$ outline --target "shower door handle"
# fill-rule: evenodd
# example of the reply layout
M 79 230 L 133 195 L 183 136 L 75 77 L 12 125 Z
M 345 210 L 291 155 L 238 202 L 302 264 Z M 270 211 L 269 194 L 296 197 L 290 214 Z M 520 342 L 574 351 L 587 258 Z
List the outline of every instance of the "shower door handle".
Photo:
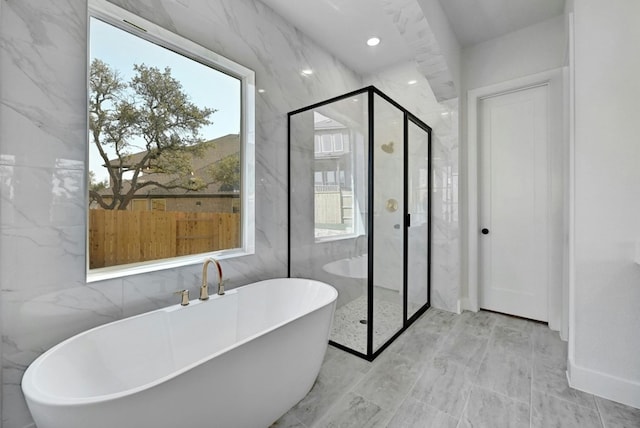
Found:
M 409 216 L 411 216 L 408 212 L 406 220 L 406 226 L 407 228 L 411 226 L 411 217 Z

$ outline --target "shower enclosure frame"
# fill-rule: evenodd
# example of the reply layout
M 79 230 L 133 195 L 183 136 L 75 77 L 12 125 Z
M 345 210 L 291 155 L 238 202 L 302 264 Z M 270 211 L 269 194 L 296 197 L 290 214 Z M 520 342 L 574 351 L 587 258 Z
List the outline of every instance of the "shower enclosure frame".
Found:
M 368 133 L 367 203 L 368 207 L 366 231 L 367 241 L 367 323 L 366 354 L 329 339 L 330 345 L 372 362 L 431 306 L 431 288 L 432 228 L 431 224 L 432 200 L 432 128 L 391 98 L 374 86 L 368 86 L 363 88 L 292 111 L 287 114 L 287 201 L 288 211 L 287 234 L 287 277 L 291 277 L 291 151 L 291 117 L 297 114 L 356 96 L 366 94 L 368 103 L 367 107 L 368 111 L 367 119 Z M 403 113 L 403 211 L 403 225 L 402 316 L 402 327 L 388 339 L 375 351 L 373 342 L 374 334 L 374 245 L 374 169 L 375 144 L 374 125 L 374 94 L 378 96 Z M 428 208 L 426 213 L 427 221 L 427 302 L 408 318 L 408 247 L 409 243 L 408 230 L 410 226 L 409 199 L 409 123 L 416 125 L 428 135 L 427 155 L 428 159 L 427 190 L 427 198 Z

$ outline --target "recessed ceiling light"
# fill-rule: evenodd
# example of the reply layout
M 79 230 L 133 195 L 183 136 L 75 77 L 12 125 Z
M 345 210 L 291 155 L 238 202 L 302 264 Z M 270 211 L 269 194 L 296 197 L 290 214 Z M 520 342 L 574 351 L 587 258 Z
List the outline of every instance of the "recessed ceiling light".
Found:
M 373 47 L 373 46 L 377 46 L 380 42 L 380 39 L 377 37 L 372 37 L 367 40 L 367 45 Z
M 302 69 L 302 74 L 305 75 L 311 75 L 313 74 L 313 70 L 311 69 L 304 69 L 303 71 Z
M 264 93 L 266 91 L 263 89 L 258 89 L 259 94 L 260 93 Z
M 417 83 L 417 80 L 411 80 L 407 82 L 409 85 L 413 85 Z

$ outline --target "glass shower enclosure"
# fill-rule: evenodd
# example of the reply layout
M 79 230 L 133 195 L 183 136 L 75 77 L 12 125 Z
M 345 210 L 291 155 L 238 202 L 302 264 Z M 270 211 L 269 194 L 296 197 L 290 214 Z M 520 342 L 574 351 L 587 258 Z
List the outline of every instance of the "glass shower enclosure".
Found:
M 289 250 L 288 255 L 289 276 L 321 280 L 335 286 L 339 295 L 329 340 L 332 345 L 371 361 L 430 306 L 430 248 L 431 128 L 375 87 L 371 86 L 288 113 Z

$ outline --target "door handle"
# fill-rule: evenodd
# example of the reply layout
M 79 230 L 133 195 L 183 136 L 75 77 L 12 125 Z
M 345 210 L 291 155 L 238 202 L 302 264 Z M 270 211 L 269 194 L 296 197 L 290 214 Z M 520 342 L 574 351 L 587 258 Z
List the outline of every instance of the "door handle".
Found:
M 484 227 L 481 231 L 482 234 L 487 235 L 489 234 L 489 229 L 485 228 Z

